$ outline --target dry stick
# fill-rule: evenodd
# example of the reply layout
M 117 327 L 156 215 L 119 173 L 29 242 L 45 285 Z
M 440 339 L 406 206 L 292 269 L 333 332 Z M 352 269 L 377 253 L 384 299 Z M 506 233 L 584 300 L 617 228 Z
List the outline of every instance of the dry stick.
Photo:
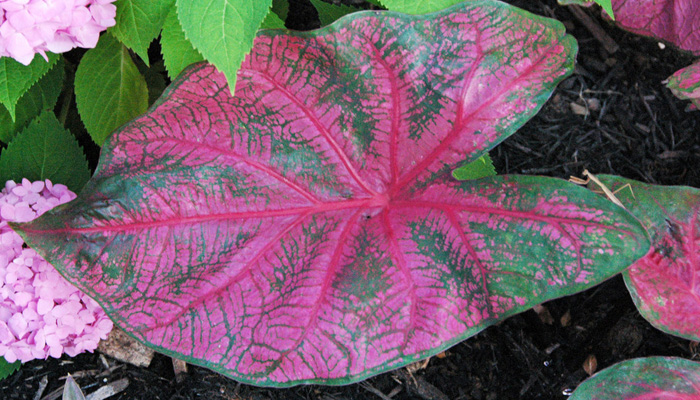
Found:
M 361 382 L 360 385 L 362 387 L 366 390 L 376 395 L 382 399 L 383 400 L 393 400 L 377 389 L 375 388 L 370 384 L 366 382 Z
M 576 19 L 584 25 L 589 31 L 603 46 L 609 54 L 613 54 L 619 50 L 619 45 L 582 9 L 579 6 L 573 5 L 569 8 Z

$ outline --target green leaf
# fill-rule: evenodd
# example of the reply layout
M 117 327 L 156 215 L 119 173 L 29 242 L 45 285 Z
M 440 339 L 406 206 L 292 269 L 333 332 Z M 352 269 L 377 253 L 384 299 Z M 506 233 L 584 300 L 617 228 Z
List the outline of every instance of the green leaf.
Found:
M 19 361 L 12 363 L 7 362 L 5 358 L 0 356 L 0 380 L 7 378 L 9 376 L 18 370 L 21 366 L 21 362 Z
M 148 91 L 146 83 L 130 56 L 128 50 L 110 34 L 105 34 L 98 43 L 97 47 L 88 51 L 77 68 L 75 80 L 75 90 L 77 106 L 83 122 L 90 135 L 97 144 L 101 146 L 107 136 L 114 130 L 126 122 L 145 112 L 148 106 Z
M 613 12 L 612 4 L 611 0 L 558 0 L 559 5 L 577 5 L 585 7 L 591 6 L 594 2 L 601 6 L 612 20 L 614 21 L 615 19 Z
M 288 0 L 273 0 L 272 2 L 272 6 L 271 11 L 278 15 L 283 21 L 286 21 L 288 15 L 289 5 Z
M 261 25 L 260 29 L 286 29 L 285 23 L 278 15 L 271 11 L 265 18 Z
M 460 180 L 472 180 L 497 175 L 491 158 L 487 152 L 486 154 L 476 160 L 471 162 L 456 169 L 452 172 L 453 178 Z
M 464 1 L 462 0 L 380 0 L 379 2 L 389 10 L 396 11 L 408 14 L 425 14 L 441 10 Z
M 7 57 L 0 57 L 0 104 L 3 104 L 9 113 L 13 122 L 15 119 L 15 113 L 16 105 L 21 96 L 26 92 L 58 61 L 59 56 L 52 53 L 47 53 L 49 61 L 47 63 L 38 53 L 32 62 L 27 67 L 11 58 Z
M 37 116 L 44 110 L 49 110 L 54 107 L 62 89 L 65 75 L 64 70 L 65 63 L 59 58 L 59 62 L 52 68 L 34 85 L 26 92 L 22 96 L 17 103 L 15 120 L 14 123 L 9 112 L 5 109 L 0 107 L 0 141 L 7 143 L 22 129 L 33 119 Z
M 186 38 L 181 25 L 177 17 L 177 13 L 174 7 L 168 15 L 163 26 L 161 37 L 161 52 L 163 56 L 165 67 L 169 77 L 173 79 L 178 76 L 183 69 L 189 65 L 204 60 L 204 57 L 193 46 Z
M 147 51 L 150 44 L 158 35 L 170 10 L 174 9 L 174 4 L 175 0 L 117 0 L 115 4 L 117 8 L 116 23 L 114 27 L 110 28 L 110 32 L 125 45 L 132 50 L 149 66 L 149 60 Z
M 245 56 L 251 49 L 255 35 L 269 11 L 272 0 L 208 0 L 204 1 L 176 0 L 178 17 L 186 36 L 208 61 L 212 63 L 226 76 L 231 92 L 234 92 L 236 77 L 237 72 Z
M 319 18 L 322 26 L 328 25 L 345 15 L 358 11 L 360 10 L 354 7 L 343 5 L 336 5 L 324 2 L 321 0 L 311 0 L 312 5 L 315 7 L 319 15 Z
M 74 192 L 79 192 L 90 177 L 90 171 L 84 154 L 77 141 L 71 133 L 63 128 L 52 112 L 46 111 L 30 123 L 28 127 L 9 143 L 8 147 L 0 154 L 0 178 L 3 182 L 11 179 L 17 181 L 26 178 L 32 181 L 49 179 L 53 182 L 65 184 Z

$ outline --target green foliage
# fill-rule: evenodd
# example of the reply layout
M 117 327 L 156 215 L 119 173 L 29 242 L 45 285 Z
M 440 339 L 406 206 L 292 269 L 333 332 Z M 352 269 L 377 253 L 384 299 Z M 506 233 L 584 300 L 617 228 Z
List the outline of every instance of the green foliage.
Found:
M 123 124 L 145 112 L 148 106 L 148 91 L 145 79 L 139 72 L 127 49 L 109 34 L 104 34 L 94 49 L 89 50 L 84 56 L 76 72 L 75 83 L 75 91 L 77 106 L 83 122 L 88 132 L 96 143 L 101 146 L 108 135 L 114 130 Z
M 272 6 L 271 11 L 277 15 L 281 20 L 286 21 L 288 14 L 289 9 L 289 5 L 288 0 L 272 0 Z
M 151 42 L 157 37 L 170 10 L 174 8 L 174 4 L 175 0 L 117 0 L 115 4 L 117 8 L 116 25 L 109 30 L 116 38 L 133 51 L 148 65 L 149 61 L 147 50 Z
M 16 106 L 16 113 L 14 123 L 9 112 L 5 108 L 0 108 L 0 141 L 7 143 L 22 129 L 33 119 L 39 115 L 44 110 L 50 110 L 55 106 L 62 88 L 65 75 L 64 70 L 65 64 L 61 58 L 42 78 L 20 97 Z
M 425 14 L 441 10 L 464 1 L 462 0 L 379 0 L 379 2 L 389 10 L 396 11 L 408 14 Z
M 328 3 L 321 0 L 311 0 L 312 5 L 315 7 L 319 15 L 319 18 L 322 26 L 328 25 L 345 15 L 358 11 L 360 10 L 354 7 L 343 5 L 336 5 Z
M 0 356 L 0 380 L 4 379 L 11 375 L 19 369 L 21 365 L 21 362 L 17 361 L 13 363 L 10 363 L 5 360 L 5 358 Z
M 186 38 L 179 21 L 178 21 L 176 9 L 174 7 L 168 15 L 163 26 L 161 37 L 161 50 L 168 75 L 171 79 L 177 77 L 184 68 L 193 63 L 204 60 L 203 56 L 194 47 Z
M 30 123 L 28 127 L 9 143 L 8 147 L 0 154 L 0 180 L 4 182 L 11 179 L 17 181 L 26 178 L 33 181 L 49 179 L 53 182 L 65 184 L 70 189 L 76 193 L 80 190 L 90 177 L 90 173 L 87 162 L 82 150 L 73 135 L 63 128 L 52 112 L 46 111 Z
M 462 180 L 473 180 L 496 175 L 496 171 L 491 158 L 487 152 L 480 158 L 454 170 L 452 174 L 455 179 Z
M 7 57 L 0 57 L 0 104 L 4 105 L 13 121 L 16 117 L 15 112 L 17 103 L 21 96 L 25 93 L 45 74 L 49 71 L 58 60 L 59 56 L 54 54 L 48 53 L 49 62 L 46 62 L 38 53 L 28 66 L 23 65 L 11 58 Z
M 184 30 L 185 35 L 200 53 L 220 71 L 224 73 L 227 78 L 231 92 L 234 91 L 237 72 L 246 54 L 250 51 L 256 32 L 269 12 L 273 0 L 212 0 L 206 1 L 176 0 L 178 18 Z
M 586 7 L 590 6 L 594 2 L 602 7 L 612 20 L 615 20 L 611 0 L 558 0 L 558 3 L 562 5 L 578 5 Z
M 270 12 L 265 18 L 262 23 L 259 29 L 285 29 L 285 22 L 276 14 L 274 12 Z

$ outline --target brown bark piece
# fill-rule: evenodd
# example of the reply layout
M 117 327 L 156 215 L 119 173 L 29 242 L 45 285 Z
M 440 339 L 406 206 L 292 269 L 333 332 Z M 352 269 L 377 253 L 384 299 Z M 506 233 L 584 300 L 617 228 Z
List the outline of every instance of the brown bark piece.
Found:
M 122 330 L 115 327 L 110 333 L 107 339 L 101 342 L 98 346 L 98 351 L 104 354 L 123 362 L 131 364 L 140 367 L 148 367 L 154 355 L 154 351 L 132 338 Z

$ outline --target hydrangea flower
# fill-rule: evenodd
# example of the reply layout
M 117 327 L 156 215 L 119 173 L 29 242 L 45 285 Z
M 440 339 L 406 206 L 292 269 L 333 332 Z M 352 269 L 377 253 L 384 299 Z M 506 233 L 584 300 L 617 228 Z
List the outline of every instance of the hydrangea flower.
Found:
M 94 48 L 100 33 L 107 28 L 115 25 L 116 5 L 110 4 L 116 0 L 0 0 L 0 56 L 8 56 L 25 65 L 29 64 L 37 52 L 46 58 L 45 52 L 62 53 L 70 50 L 75 47 Z
M 30 221 L 52 208 L 73 199 L 77 196 L 63 185 L 53 185 L 49 180 L 32 182 L 26 179 L 19 184 L 9 180 L 0 194 L 0 353 L 9 363 L 18 360 L 25 362 L 35 359 L 45 359 L 49 356 L 57 358 L 64 353 L 73 356 L 85 351 L 93 351 L 101 339 L 105 339 L 114 325 L 97 303 L 65 280 L 55 269 L 33 250 L 25 246 L 22 238 L 8 226 L 8 222 L 25 222 Z

